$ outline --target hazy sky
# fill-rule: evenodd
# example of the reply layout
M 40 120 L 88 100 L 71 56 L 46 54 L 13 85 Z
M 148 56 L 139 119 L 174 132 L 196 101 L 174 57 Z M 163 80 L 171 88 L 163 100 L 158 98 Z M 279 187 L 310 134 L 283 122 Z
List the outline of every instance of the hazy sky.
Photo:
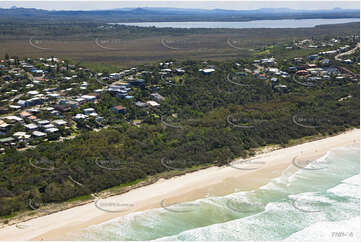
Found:
M 31 8 L 37 8 L 51 10 L 92 10 L 103 9 L 122 8 L 145 7 L 165 7 L 188 8 L 197 8 L 212 9 L 216 8 L 229 9 L 246 9 L 269 8 L 282 8 L 284 7 L 296 9 L 331 9 L 337 7 L 348 9 L 360 9 L 360 1 L 308 1 L 272 1 L 268 0 L 258 1 L 243 1 L 239 0 L 217 1 L 209 1 L 205 0 L 191 1 L 187 0 L 167 1 L 158 0 L 158 1 L 145 0 L 139 1 L 140 0 L 126 1 L 94 1 L 90 0 L 66 1 L 55 1 L 51 0 L 43 1 L 4 1 L 0 0 L 0 8 L 8 8 L 13 6 Z

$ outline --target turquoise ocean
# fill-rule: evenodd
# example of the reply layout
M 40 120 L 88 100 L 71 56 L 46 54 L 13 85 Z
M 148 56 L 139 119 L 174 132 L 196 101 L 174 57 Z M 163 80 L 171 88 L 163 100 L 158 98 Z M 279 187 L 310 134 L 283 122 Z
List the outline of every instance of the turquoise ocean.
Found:
M 314 161 L 303 169 L 295 170 L 293 166 L 284 170 L 281 176 L 273 179 L 265 185 L 253 191 L 237 192 L 221 197 L 209 197 L 186 203 L 177 204 L 164 208 L 158 208 L 130 214 L 96 225 L 91 226 L 72 236 L 76 240 L 186 240 L 190 241 L 205 240 L 286 240 L 295 241 L 306 240 L 349 241 L 360 241 L 360 196 L 359 192 L 360 180 L 360 147 L 343 147 L 331 150 L 324 156 Z

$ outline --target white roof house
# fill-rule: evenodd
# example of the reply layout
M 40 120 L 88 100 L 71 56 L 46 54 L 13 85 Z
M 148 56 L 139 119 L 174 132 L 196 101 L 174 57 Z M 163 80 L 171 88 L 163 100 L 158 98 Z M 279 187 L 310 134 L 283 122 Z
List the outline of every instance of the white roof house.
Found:
M 39 120 L 37 121 L 36 121 L 38 125 L 43 126 L 44 126 L 50 123 L 48 120 Z
M 72 118 L 75 120 L 85 119 L 89 117 L 88 116 L 84 114 L 77 114 Z
M 153 107 L 160 106 L 160 104 L 154 101 L 149 101 L 145 102 L 150 106 Z
M 62 120 L 54 120 L 51 122 L 58 126 L 66 125 L 68 123 L 66 121 Z
M 27 129 L 32 130 L 34 130 L 38 128 L 39 127 L 35 124 L 32 123 L 24 125 Z
M 21 109 L 21 106 L 17 105 L 9 105 L 10 108 L 15 109 Z
M 52 124 L 46 124 L 48 125 L 44 125 L 43 128 L 46 129 L 54 128 L 56 127 Z
M 96 100 L 96 96 L 87 95 L 84 95 L 80 97 L 88 101 L 95 101 Z
M 110 76 L 109 77 L 113 79 L 120 79 L 121 75 L 120 73 L 112 73 L 108 75 Z
M 55 98 L 59 98 L 60 96 L 60 94 L 56 93 L 48 93 L 50 94 L 46 94 L 50 97 Z
M 33 136 L 40 137 L 45 137 L 46 135 L 47 134 L 39 131 L 34 131 L 32 132 Z
M 49 128 L 45 129 L 46 134 L 47 133 L 52 133 L 57 132 L 60 130 L 57 128 Z
M 26 139 L 30 138 L 31 135 L 26 134 L 26 132 L 17 132 L 13 134 L 14 137 L 18 139 Z
M 100 93 L 104 91 L 104 89 L 98 89 L 94 90 L 94 93 Z
M 38 91 L 34 90 L 33 91 L 29 91 L 28 94 L 31 95 L 37 95 L 40 93 Z
M 84 114 L 87 114 L 92 113 L 96 110 L 93 108 L 85 108 L 87 109 L 83 109 Z
M 23 119 L 19 117 L 15 116 L 9 116 L 5 117 L 5 119 L 18 121 L 22 121 Z
M 85 101 L 85 99 L 83 98 L 76 98 L 75 101 L 79 103 L 81 103 Z
M 272 73 L 276 73 L 280 71 L 279 70 L 278 68 L 268 68 L 268 72 Z
M 213 68 L 207 68 L 203 69 L 200 69 L 198 70 L 204 74 L 209 74 L 215 72 L 215 69 Z
M 17 104 L 23 107 L 25 107 L 26 106 L 28 102 L 25 100 L 18 100 Z
M 43 109 L 43 110 L 48 111 L 52 111 L 56 108 L 50 107 L 46 107 L 44 108 Z

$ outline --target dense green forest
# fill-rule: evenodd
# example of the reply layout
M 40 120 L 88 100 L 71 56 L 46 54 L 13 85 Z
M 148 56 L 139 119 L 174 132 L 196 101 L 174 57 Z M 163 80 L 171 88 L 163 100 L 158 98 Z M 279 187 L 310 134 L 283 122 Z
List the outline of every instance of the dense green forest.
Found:
M 233 81 L 242 81 L 243 85 L 235 85 L 225 79 L 228 74 L 237 72 L 233 62 L 209 62 L 205 64 L 193 60 L 176 64 L 186 70 L 186 74 L 174 85 L 167 84 L 156 71 L 160 67 L 154 67 L 154 75 L 145 76 L 146 87 L 137 89 L 134 94 L 135 98 L 141 100 L 159 86 L 159 93 L 166 98 L 158 108 L 152 108 L 148 112 L 129 103 L 122 103 L 128 108 L 126 116 L 117 116 L 118 122 L 111 122 L 110 127 L 97 131 L 86 131 L 86 124 L 82 134 L 73 139 L 62 142 L 46 143 L 25 151 L 10 149 L 0 156 L 0 215 L 4 216 L 29 208 L 29 200 L 36 200 L 42 203 L 58 203 L 75 197 L 100 191 L 117 185 L 131 182 L 166 171 L 171 167 L 179 169 L 201 165 L 225 165 L 231 158 L 252 156 L 255 148 L 267 145 L 278 144 L 285 146 L 295 139 L 320 134 L 331 135 L 359 125 L 359 110 L 360 106 L 359 83 L 346 78 L 341 80 L 334 77 L 320 82 L 313 87 L 301 86 L 290 79 L 282 81 L 288 85 L 289 92 L 278 92 L 269 81 L 247 76 L 241 79 L 232 76 Z M 106 107 L 117 104 L 115 98 L 107 94 L 102 94 L 100 103 L 95 106 L 97 112 L 110 120 L 113 116 Z M 216 67 L 216 72 L 210 75 L 200 74 L 199 69 L 210 65 Z M 238 60 L 241 68 L 252 68 L 248 59 Z M 293 122 L 296 116 L 302 119 L 308 127 L 303 127 Z M 140 126 L 132 125 L 129 120 L 139 119 L 143 121 Z M 349 95 L 353 97 L 342 101 L 340 99 Z M 168 162 L 171 166 L 165 166 L 163 162 Z M 79 183 L 74 183 L 69 177 Z

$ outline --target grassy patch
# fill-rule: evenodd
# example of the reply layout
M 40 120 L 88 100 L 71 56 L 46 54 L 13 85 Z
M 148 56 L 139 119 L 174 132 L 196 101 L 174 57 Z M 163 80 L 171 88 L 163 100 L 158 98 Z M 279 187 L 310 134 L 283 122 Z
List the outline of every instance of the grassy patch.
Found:
M 84 201 L 88 200 L 92 198 L 91 195 L 84 195 L 76 197 L 75 197 L 68 200 L 65 202 L 71 202 L 80 201 Z
M 14 212 L 8 215 L 0 216 L 0 219 L 9 219 L 14 217 L 18 214 L 20 213 L 18 212 Z
M 128 183 L 124 183 L 107 189 L 104 191 L 115 191 L 125 187 L 134 185 L 147 179 L 148 178 L 141 178 L 143 179 L 138 179 L 134 181 Z

